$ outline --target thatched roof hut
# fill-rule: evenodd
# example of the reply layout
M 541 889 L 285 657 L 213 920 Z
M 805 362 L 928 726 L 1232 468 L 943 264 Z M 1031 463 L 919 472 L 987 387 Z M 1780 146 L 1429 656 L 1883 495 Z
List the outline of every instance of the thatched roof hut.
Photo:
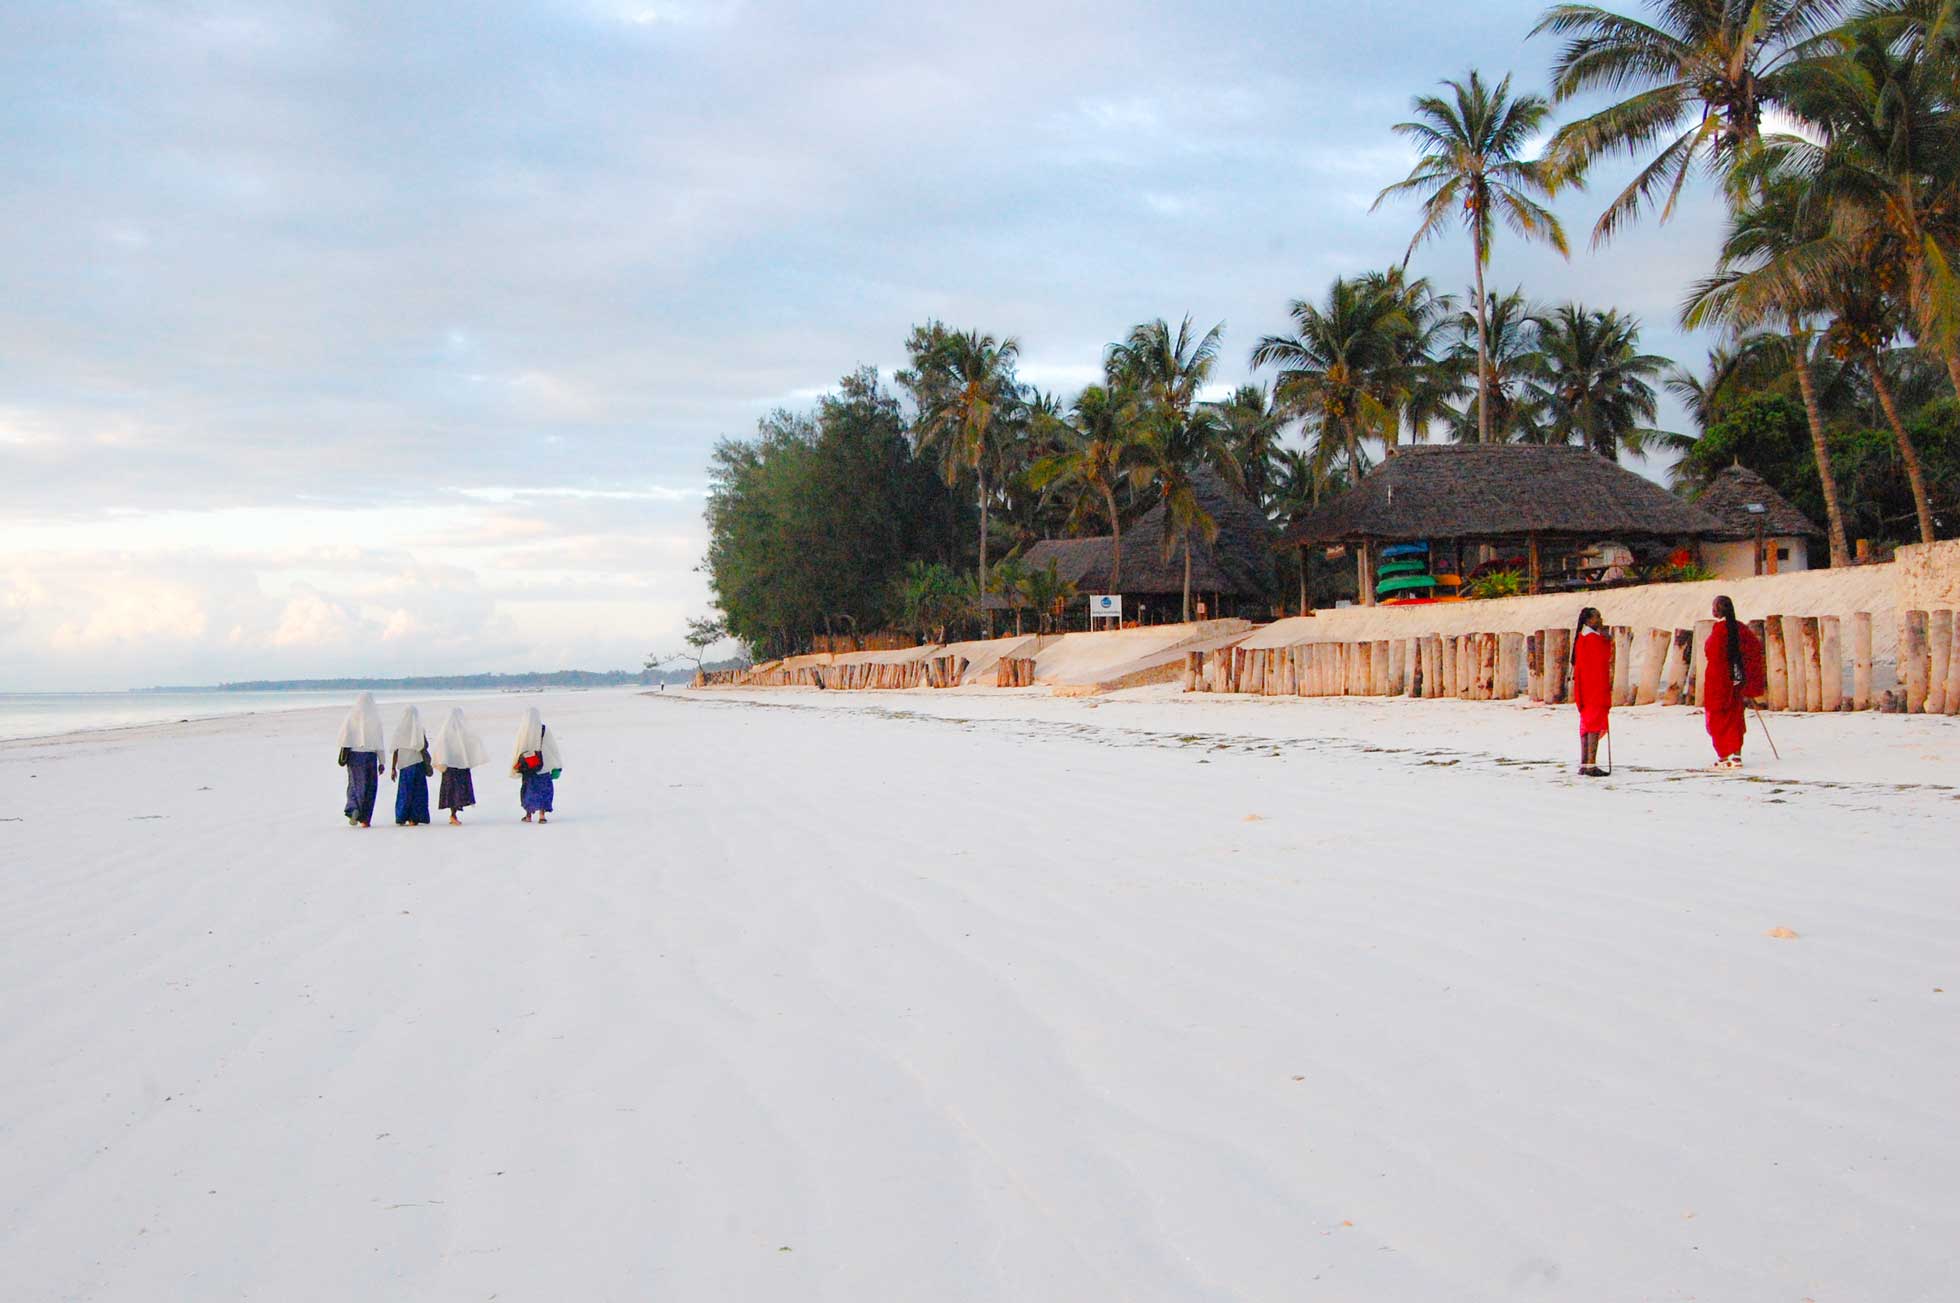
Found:
M 1823 535 L 1814 522 L 1775 490 L 1760 475 L 1738 464 L 1730 466 L 1714 477 L 1695 500 L 1697 506 L 1718 522 L 1721 527 L 1704 549 L 1704 563 L 1719 577 L 1739 577 L 1809 568 L 1811 541 Z
M 1275 585 L 1274 530 L 1258 507 L 1213 472 L 1201 469 L 1194 478 L 1200 504 L 1220 527 L 1214 542 L 1196 541 L 1191 554 L 1191 591 L 1215 596 L 1218 605 L 1269 601 Z M 1179 597 L 1184 589 L 1184 557 L 1181 545 L 1165 554 L 1166 509 L 1159 503 L 1123 532 L 1120 593 L 1133 599 Z M 1043 569 L 1053 560 L 1061 577 L 1076 584 L 1082 595 L 1117 592 L 1110 584 L 1115 550 L 1111 536 L 1036 541 L 1021 558 L 1029 568 Z
M 1295 521 L 1282 537 L 1286 544 L 1377 541 L 1381 542 L 1540 537 L 1596 538 L 1695 538 L 1720 533 L 1721 525 L 1700 508 L 1677 497 L 1655 483 L 1585 448 L 1553 445 L 1450 445 L 1417 445 L 1400 449 L 1366 475 L 1355 488 Z
M 1540 587 L 1540 546 L 1573 548 L 1609 540 L 1626 544 L 1693 546 L 1722 532 L 1722 522 L 1651 481 L 1585 448 L 1555 445 L 1417 445 L 1398 449 L 1348 492 L 1297 519 L 1282 535 L 1283 544 L 1305 548 L 1329 544 L 1355 544 L 1363 600 L 1373 602 L 1373 557 L 1381 545 L 1406 542 L 1449 543 L 1460 558 L 1467 542 L 1528 553 L 1531 589 Z
M 1761 532 L 1770 536 L 1821 537 L 1824 533 L 1803 512 L 1788 501 L 1757 473 L 1736 463 L 1717 474 L 1695 499 L 1696 506 L 1717 520 L 1723 528 L 1717 536 L 1732 539 L 1754 538 Z M 1764 509 L 1759 513 L 1748 510 L 1752 503 Z

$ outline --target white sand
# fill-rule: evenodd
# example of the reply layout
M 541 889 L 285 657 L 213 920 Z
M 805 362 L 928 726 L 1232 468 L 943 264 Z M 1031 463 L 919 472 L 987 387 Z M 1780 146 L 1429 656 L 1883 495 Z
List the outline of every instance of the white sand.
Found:
M 469 827 L 355 832 L 341 823 L 331 715 L 314 711 L 1 747 L 0 857 L 0 1299 L 1154 1299 L 1898 1301 L 1948 1299 L 1960 1274 L 1960 819 L 1952 781 L 1960 728 L 1947 719 L 1773 719 L 1788 760 L 1748 781 L 1648 767 L 1592 784 L 1535 761 L 1568 751 L 1569 713 L 1490 704 L 1182 698 L 1158 690 L 1071 702 L 1023 693 L 788 693 L 518 697 L 475 712 L 497 757 L 523 705 L 540 700 L 569 757 L 553 826 L 518 826 L 512 781 L 484 774 Z M 1624 717 L 1621 764 L 1701 763 L 1696 717 L 1678 709 Z

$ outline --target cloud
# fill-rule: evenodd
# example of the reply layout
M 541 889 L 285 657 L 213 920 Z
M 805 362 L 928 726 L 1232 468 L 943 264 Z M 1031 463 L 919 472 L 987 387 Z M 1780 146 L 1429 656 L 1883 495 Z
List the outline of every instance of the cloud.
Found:
M 1177 5 L 817 6 L 689 0 L 485 0 L 479 4 L 126 0 L 109 6 L 23 0 L 0 8 L 0 129 L 8 140 L 0 221 L 0 529 L 47 599 L 0 608 L 0 684 L 152 680 L 139 647 L 205 676 L 374 663 L 484 666 L 571 649 L 626 665 L 704 606 L 699 508 L 708 450 L 776 405 L 806 406 L 858 364 L 894 362 L 910 325 L 931 317 L 1022 339 L 1027 378 L 1066 397 L 1099 376 L 1103 346 L 1149 317 L 1228 322 L 1220 386 L 1245 378 L 1246 349 L 1333 276 L 1399 259 L 1411 229 L 1406 210 L 1366 211 L 1377 189 L 1407 172 L 1407 149 L 1388 132 L 1414 94 L 1473 64 L 1536 84 L 1551 50 L 1523 39 L 1542 4 L 1511 0 L 1470 8 L 1440 0 L 1341 15 L 1335 40 L 1302 40 L 1298 7 L 1273 0 Z M 1500 242 L 1494 282 L 1637 310 L 1656 350 L 1698 357 L 1703 343 L 1671 326 L 1679 290 L 1706 267 L 1708 208 L 1570 261 Z M 430 583 L 396 601 L 366 585 L 407 558 L 476 576 L 475 598 Z M 1468 250 L 1440 241 L 1416 265 L 1452 289 L 1469 280 Z M 1579 242 L 1596 213 L 1597 195 L 1560 201 Z M 138 591 L 175 592 L 148 615 Z

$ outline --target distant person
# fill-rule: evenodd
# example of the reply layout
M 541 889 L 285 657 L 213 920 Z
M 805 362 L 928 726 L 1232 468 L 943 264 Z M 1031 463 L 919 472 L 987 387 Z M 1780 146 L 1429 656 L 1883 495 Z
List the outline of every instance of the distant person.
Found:
M 1745 713 L 1749 700 L 1763 694 L 1766 674 L 1762 644 L 1752 629 L 1737 620 L 1733 602 L 1727 595 L 1715 597 L 1711 611 L 1717 622 L 1704 645 L 1705 677 L 1702 689 L 1706 728 L 1718 758 L 1714 767 L 1726 769 L 1742 768 L 1741 750 L 1746 729 Z
M 449 824 L 460 825 L 460 810 L 476 803 L 473 788 L 472 770 L 487 763 L 487 754 L 480 739 L 469 727 L 461 708 L 452 708 L 434 740 L 432 754 L 434 765 L 441 775 L 437 806 L 449 811 Z
M 548 733 L 537 708 L 528 709 L 526 717 L 518 732 L 512 762 L 512 774 L 521 780 L 520 799 L 525 812 L 522 821 L 544 823 L 554 808 L 554 782 L 563 767 L 555 736 Z
M 1572 654 L 1573 700 L 1579 711 L 1581 747 L 1580 775 L 1590 777 L 1604 777 L 1607 773 L 1596 764 L 1601 739 L 1609 731 L 1614 654 L 1611 640 L 1604 628 L 1598 608 L 1587 606 L 1580 612 L 1574 634 Z
M 351 827 L 369 828 L 378 791 L 380 753 L 385 749 L 385 740 L 379 711 L 371 694 L 363 691 L 357 697 L 340 730 L 338 763 L 348 769 L 345 815 Z
M 411 705 L 404 709 L 392 738 L 390 775 L 396 782 L 395 822 L 399 826 L 421 826 L 430 823 L 429 788 L 430 762 L 428 737 L 417 707 Z

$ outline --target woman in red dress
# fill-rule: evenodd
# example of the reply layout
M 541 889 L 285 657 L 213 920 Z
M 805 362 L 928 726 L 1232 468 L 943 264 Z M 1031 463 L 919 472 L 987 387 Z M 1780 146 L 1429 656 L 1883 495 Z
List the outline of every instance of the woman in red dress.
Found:
M 1716 597 L 1712 610 L 1716 623 L 1704 646 L 1705 679 L 1702 688 L 1706 728 L 1717 756 L 1716 768 L 1740 768 L 1748 701 L 1764 692 L 1765 669 L 1761 641 L 1751 629 L 1737 620 L 1732 600 L 1726 596 Z
M 1609 731 L 1614 654 L 1610 637 L 1605 633 L 1600 611 L 1590 606 L 1581 610 L 1573 638 L 1573 700 L 1579 711 L 1581 736 L 1581 762 L 1578 772 L 1586 777 L 1604 777 L 1607 772 L 1596 765 L 1600 738 Z

